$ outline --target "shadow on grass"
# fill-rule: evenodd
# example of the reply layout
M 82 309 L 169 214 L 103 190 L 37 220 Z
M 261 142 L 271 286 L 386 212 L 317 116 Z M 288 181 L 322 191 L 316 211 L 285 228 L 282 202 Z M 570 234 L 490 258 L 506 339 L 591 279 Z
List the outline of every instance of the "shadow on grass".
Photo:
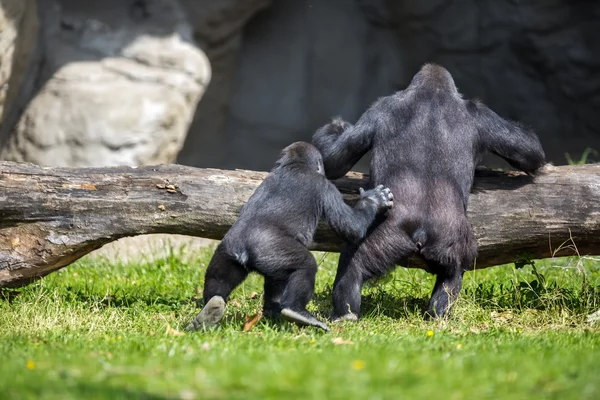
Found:
M 490 283 L 481 283 L 476 286 L 463 288 L 460 295 L 463 299 L 467 299 L 485 311 L 525 310 L 567 310 L 574 314 L 586 314 L 600 307 L 600 285 L 595 285 L 588 283 L 583 283 L 578 287 L 563 287 L 554 282 L 547 282 L 541 277 L 530 281 L 523 280 L 498 284 Z M 421 297 L 410 296 L 410 290 L 406 290 L 407 296 L 398 295 L 400 290 L 383 287 L 362 292 L 361 316 L 384 316 L 394 319 L 408 319 L 422 316 L 428 306 L 429 296 Z M 332 310 L 331 301 L 331 288 L 315 293 L 313 300 L 322 316 L 329 316 Z
M 363 294 L 361 304 L 361 316 L 385 316 L 394 319 L 403 319 L 413 317 L 416 315 L 421 315 L 425 311 L 428 304 L 428 298 L 420 298 L 408 296 L 402 297 L 397 296 L 382 289 Z M 322 316 L 330 316 L 332 311 L 331 300 L 331 290 L 325 290 L 314 294 L 313 301 Z
M 197 296 L 178 296 L 177 293 L 171 294 L 167 294 L 160 292 L 154 292 L 151 290 L 137 291 L 134 289 L 130 292 L 123 289 L 119 289 L 111 293 L 100 294 L 99 292 L 89 290 L 88 288 L 66 286 L 56 290 L 65 301 L 97 305 L 104 307 L 119 308 L 127 308 L 137 304 L 149 307 L 163 307 L 176 309 L 189 304 L 195 305 L 197 301 Z
M 0 301 L 4 301 L 8 303 L 8 304 L 12 304 L 15 300 L 20 294 L 20 290 L 16 289 L 11 289 L 4 288 L 0 289 Z
M 485 280 L 478 283 L 466 283 L 459 297 L 486 311 L 523 310 L 529 309 L 542 310 L 567 310 L 574 314 L 587 314 L 600 308 L 600 285 L 597 280 L 578 277 L 569 283 L 557 282 L 554 277 L 532 268 L 531 273 L 518 278 L 508 275 L 500 280 L 496 279 Z M 140 287 L 134 286 L 117 288 L 109 293 L 104 292 L 105 288 L 80 285 L 66 285 L 55 287 L 32 287 L 17 289 L 0 289 L 0 302 L 12 305 L 16 301 L 27 301 L 33 298 L 44 298 L 53 297 L 60 302 L 99 306 L 105 308 L 128 308 L 135 306 L 158 309 L 163 312 L 165 309 L 179 313 L 182 309 L 199 311 L 203 302 L 198 300 L 198 294 L 193 291 L 183 293 L 179 290 L 155 290 L 152 286 Z M 421 316 L 427 307 L 431 280 L 392 279 L 367 285 L 363 291 L 361 313 L 365 317 L 385 316 L 392 319 L 409 319 Z M 257 311 L 263 306 L 260 293 L 256 299 L 241 298 L 234 296 L 237 306 L 229 305 L 227 323 L 243 326 L 246 316 Z M 332 312 L 332 284 L 326 284 L 318 289 L 313 298 L 314 309 L 320 318 L 327 319 Z

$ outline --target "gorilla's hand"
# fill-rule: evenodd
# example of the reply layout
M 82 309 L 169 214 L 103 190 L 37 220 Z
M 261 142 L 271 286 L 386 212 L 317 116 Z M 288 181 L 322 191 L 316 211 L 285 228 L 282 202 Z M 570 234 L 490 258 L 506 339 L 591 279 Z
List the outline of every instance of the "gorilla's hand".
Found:
M 384 185 L 379 185 L 375 188 L 370 190 L 365 191 L 364 189 L 360 188 L 360 195 L 361 199 L 368 199 L 372 201 L 376 204 L 377 210 L 378 212 L 385 211 L 388 209 L 393 207 L 393 195 L 390 189 L 383 186 Z

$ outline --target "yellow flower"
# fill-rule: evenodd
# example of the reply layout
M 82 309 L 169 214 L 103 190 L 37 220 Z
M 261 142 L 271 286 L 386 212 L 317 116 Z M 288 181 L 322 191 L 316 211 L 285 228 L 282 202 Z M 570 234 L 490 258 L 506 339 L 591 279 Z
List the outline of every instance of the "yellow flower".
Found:
M 359 371 L 365 368 L 365 364 L 364 361 L 358 360 L 354 360 L 352 363 L 352 369 L 356 371 Z
M 35 364 L 32 360 L 28 360 L 26 364 L 27 369 L 29 370 L 33 370 L 35 368 Z
M 427 336 L 429 337 L 433 337 L 434 335 L 434 331 L 430 330 L 427 331 Z
M 310 344 L 315 344 L 316 342 L 316 340 L 315 339 L 311 339 Z
M 462 349 L 463 346 L 460 342 L 458 345 L 457 343 L 456 349 L 458 350 Z

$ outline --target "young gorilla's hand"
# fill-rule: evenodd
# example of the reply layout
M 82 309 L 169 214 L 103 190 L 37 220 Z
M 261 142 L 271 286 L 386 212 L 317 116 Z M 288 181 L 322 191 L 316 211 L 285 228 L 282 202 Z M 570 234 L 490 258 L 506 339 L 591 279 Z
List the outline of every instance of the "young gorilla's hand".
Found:
M 368 199 L 374 202 L 377 208 L 377 212 L 387 211 L 388 209 L 393 207 L 393 195 L 390 189 L 379 184 L 376 188 L 366 191 L 361 188 L 359 190 L 361 199 Z

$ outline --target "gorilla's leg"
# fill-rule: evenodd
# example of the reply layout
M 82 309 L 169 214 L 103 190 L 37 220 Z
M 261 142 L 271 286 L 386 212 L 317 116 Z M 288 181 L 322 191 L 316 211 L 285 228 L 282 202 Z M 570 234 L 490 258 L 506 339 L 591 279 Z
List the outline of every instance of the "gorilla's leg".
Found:
M 464 273 L 462 266 L 450 266 L 446 267 L 438 265 L 429 264 L 431 269 L 435 268 L 439 270 L 436 276 L 436 281 L 425 316 L 426 319 L 431 319 L 443 317 L 448 314 L 457 298 L 462 286 L 462 282 Z
M 476 240 L 473 234 L 468 220 L 464 217 L 459 220 L 456 229 L 451 230 L 450 236 L 439 240 L 423 249 L 422 254 L 426 261 L 431 272 L 436 273 L 436 281 L 425 316 L 428 319 L 443 317 L 449 313 L 461 290 L 464 272 L 471 267 L 475 259 L 477 252 Z
M 264 298 L 263 315 L 268 318 L 276 317 L 281 314 L 281 298 L 283 294 L 284 290 L 286 286 L 286 282 L 280 279 L 276 279 L 271 277 L 264 277 Z
M 288 320 L 301 325 L 315 326 L 325 330 L 330 329 L 305 309 L 307 305 L 313 296 L 317 266 L 315 259 L 308 249 L 292 237 L 278 237 L 268 236 L 269 240 L 257 244 L 256 254 L 258 255 L 253 267 L 265 277 L 265 311 L 269 311 L 275 308 L 281 310 L 281 315 Z
M 281 315 L 288 320 L 296 323 L 300 325 L 315 326 L 329 332 L 327 325 L 319 320 L 306 310 L 307 305 L 314 293 L 314 286 L 317 266 L 311 254 L 312 262 L 310 265 L 301 266 L 290 274 L 281 301 Z
M 235 260 L 224 252 L 217 249 L 206 271 L 203 296 L 206 303 L 215 296 L 219 296 L 226 300 L 232 291 L 240 284 L 244 281 L 248 274 L 248 270 L 241 265 Z
M 204 289 L 203 294 L 205 305 L 201 311 L 186 328 L 188 330 L 194 330 L 211 328 L 217 326 L 221 320 L 224 314 L 226 301 L 231 292 L 247 277 L 248 271 L 242 266 L 226 254 L 220 245 L 215 252 L 206 272 Z
M 360 314 L 362 284 L 370 278 L 383 275 L 395 266 L 399 262 L 405 259 L 416 251 L 416 246 L 408 238 L 404 232 L 393 226 L 386 220 L 379 225 L 357 246 L 343 244 L 333 289 L 333 320 L 357 320 Z
M 361 299 L 361 293 L 364 280 L 363 273 L 365 268 L 363 267 L 365 255 L 368 251 L 365 245 L 359 246 L 354 246 L 347 244 L 343 244 L 341 252 L 337 272 L 333 287 L 333 320 L 357 320 L 360 313 Z
M 306 306 L 313 297 L 317 265 L 315 259 L 309 251 L 304 248 L 305 256 L 296 260 L 291 260 L 293 265 L 289 270 L 289 275 L 281 299 L 281 315 L 288 320 L 296 323 L 300 325 L 315 326 L 327 331 L 330 331 L 326 324 L 320 321 L 309 312 L 307 311 Z

